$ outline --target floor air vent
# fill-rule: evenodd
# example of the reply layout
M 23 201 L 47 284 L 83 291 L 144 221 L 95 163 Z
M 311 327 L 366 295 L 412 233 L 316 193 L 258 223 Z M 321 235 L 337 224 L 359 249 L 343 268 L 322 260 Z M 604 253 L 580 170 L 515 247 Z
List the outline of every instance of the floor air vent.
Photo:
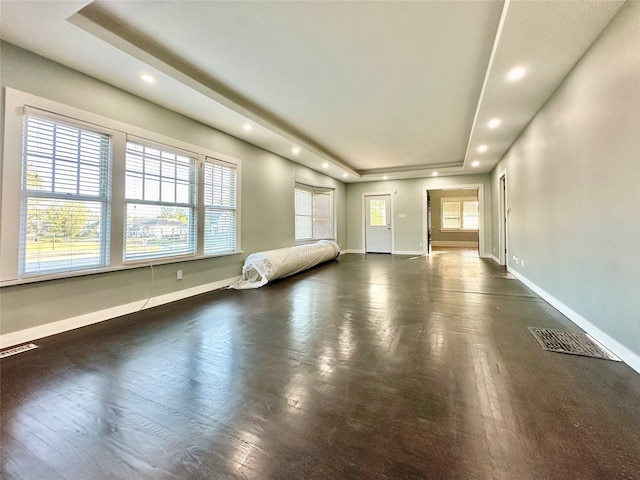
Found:
M 591 338 L 588 334 L 575 333 L 532 327 L 528 327 L 543 349 L 554 352 L 598 358 L 616 361 L 621 361 L 620 359 L 604 347 Z
M 38 348 L 36 344 L 30 343 L 25 344 L 13 347 L 0 351 L 0 358 L 3 358 L 18 354 L 27 351 Z

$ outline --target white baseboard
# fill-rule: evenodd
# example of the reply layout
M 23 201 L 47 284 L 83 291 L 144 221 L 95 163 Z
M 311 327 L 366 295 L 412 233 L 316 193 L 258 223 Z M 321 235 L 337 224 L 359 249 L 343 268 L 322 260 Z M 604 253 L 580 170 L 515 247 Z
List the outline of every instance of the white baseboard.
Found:
M 499 265 L 500 265 L 500 261 L 499 258 L 491 254 L 489 255 L 484 256 L 481 258 L 486 258 L 491 259 L 496 263 Z
M 144 300 L 138 301 L 93 312 L 39 326 L 17 331 L 0 336 L 0 349 L 23 343 L 28 342 L 67 331 L 97 323 L 142 310 L 157 306 L 226 287 L 237 281 L 240 276 L 206 284 L 200 286 L 182 290 Z
M 422 255 L 425 253 L 422 251 L 392 251 L 391 254 L 404 255 Z M 365 250 L 355 249 L 351 249 L 349 250 L 344 250 L 340 253 L 343 254 L 347 254 L 351 253 L 358 254 L 366 254 Z
M 473 248 L 478 248 L 478 241 L 432 241 L 432 247 L 452 247 Z
M 395 250 L 397 251 L 393 251 L 392 254 L 397 255 L 414 255 L 412 256 L 419 255 L 423 255 L 426 253 L 423 251 L 403 251 Z
M 529 280 L 520 273 L 508 267 L 508 271 L 548 303 L 591 336 L 621 359 L 624 362 L 637 372 L 640 373 L 640 355 L 632 351 L 611 337 L 578 313 Z

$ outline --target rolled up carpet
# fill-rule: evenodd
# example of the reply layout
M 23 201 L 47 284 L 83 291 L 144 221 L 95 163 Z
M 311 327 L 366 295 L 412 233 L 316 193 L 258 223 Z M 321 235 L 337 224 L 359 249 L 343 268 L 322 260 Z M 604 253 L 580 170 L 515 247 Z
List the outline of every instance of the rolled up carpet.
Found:
M 290 276 L 336 258 L 340 255 L 340 247 L 333 241 L 321 240 L 316 243 L 283 248 L 253 253 L 249 255 L 245 261 L 242 271 L 242 278 L 237 282 L 229 287 L 235 289 L 247 289 L 261 287 L 270 281 Z

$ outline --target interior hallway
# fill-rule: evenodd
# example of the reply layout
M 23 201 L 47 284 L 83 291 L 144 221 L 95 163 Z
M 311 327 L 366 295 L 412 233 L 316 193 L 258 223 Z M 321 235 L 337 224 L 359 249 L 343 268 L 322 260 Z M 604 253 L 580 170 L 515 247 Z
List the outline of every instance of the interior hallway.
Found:
M 1 360 L 2 479 L 74 480 L 105 479 L 414 479 L 640 479 L 640 376 L 623 363 L 552 353 L 542 350 L 527 329 L 527 325 L 579 331 L 573 324 L 517 281 L 493 278 L 500 267 L 470 251 L 437 250 L 429 257 L 351 254 L 291 278 L 251 291 L 217 291 L 38 341 L 39 349 Z

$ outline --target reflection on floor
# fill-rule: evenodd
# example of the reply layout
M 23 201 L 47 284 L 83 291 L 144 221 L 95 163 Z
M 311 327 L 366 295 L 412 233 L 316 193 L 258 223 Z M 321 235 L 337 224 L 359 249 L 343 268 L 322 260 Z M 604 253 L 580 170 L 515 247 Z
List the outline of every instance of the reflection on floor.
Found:
M 2 479 L 133 479 L 482 479 L 535 480 L 640 478 L 640 377 L 625 364 L 542 351 L 527 326 L 579 331 L 574 325 L 520 283 L 493 278 L 500 268 L 491 261 L 479 259 L 474 251 L 440 251 L 425 257 L 353 254 L 254 291 L 219 291 L 38 341 L 38 349 L 1 360 Z

